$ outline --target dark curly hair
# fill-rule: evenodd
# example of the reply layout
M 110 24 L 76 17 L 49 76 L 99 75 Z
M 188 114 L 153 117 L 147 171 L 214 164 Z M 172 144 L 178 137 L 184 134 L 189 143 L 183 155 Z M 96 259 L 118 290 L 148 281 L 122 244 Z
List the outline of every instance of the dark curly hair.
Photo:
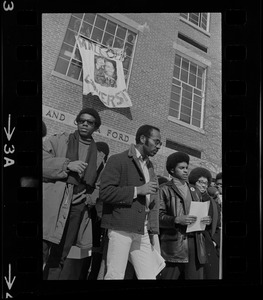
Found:
M 168 156 L 167 158 L 166 165 L 166 169 L 170 175 L 174 175 L 170 171 L 176 167 L 178 163 L 183 162 L 187 162 L 185 163 L 189 164 L 190 159 L 189 155 L 183 152 L 178 152 L 180 151 L 173 153 Z
M 105 155 L 105 160 L 107 160 L 110 150 L 108 144 L 104 142 L 100 141 L 102 142 L 96 142 L 97 148 L 97 150 L 103 152 Z
M 210 171 L 208 169 L 201 167 L 195 167 L 189 174 L 188 179 L 189 183 L 195 185 L 195 184 L 201 176 L 207 178 L 208 182 L 208 185 L 210 185 L 212 180 L 212 176 Z
M 222 179 L 222 172 L 219 172 L 216 176 L 215 181 L 219 180 L 217 179 Z
M 80 119 L 80 116 L 83 114 L 88 114 L 94 117 L 95 119 L 95 127 L 98 129 L 101 125 L 101 119 L 98 112 L 95 109 L 91 108 L 85 108 L 81 110 L 78 114 L 75 121 L 77 124 Z

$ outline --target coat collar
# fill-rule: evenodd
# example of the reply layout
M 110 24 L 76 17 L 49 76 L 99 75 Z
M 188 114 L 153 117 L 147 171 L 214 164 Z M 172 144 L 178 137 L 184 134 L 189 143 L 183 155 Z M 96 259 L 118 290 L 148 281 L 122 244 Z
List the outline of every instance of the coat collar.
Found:
M 128 152 L 128 157 L 134 160 L 134 161 L 142 174 L 143 176 L 143 171 L 140 164 L 139 159 L 137 156 L 136 149 L 134 144 L 131 144 L 129 149 Z M 153 167 L 152 163 L 148 157 L 146 163 L 146 164 L 149 171 L 150 177 L 151 178 L 155 177 L 154 170 L 153 172 Z
M 199 200 L 198 195 L 194 186 L 193 186 L 187 182 L 186 183 L 190 191 L 193 201 L 200 201 L 200 198 Z M 166 185 L 171 187 L 178 195 L 181 199 L 182 198 L 181 194 L 176 185 L 174 183 L 172 178 L 171 180 L 166 183 Z
M 128 151 L 128 155 L 129 157 L 138 158 L 137 155 L 135 144 L 131 144 L 129 150 Z
M 166 185 L 173 189 L 179 197 L 183 200 L 182 196 L 176 185 L 174 183 L 172 178 L 171 180 L 166 183 Z
M 128 155 L 129 157 L 133 157 L 136 158 L 137 157 L 136 154 L 135 145 L 133 144 L 131 144 L 129 150 L 128 151 Z
M 128 156 L 135 159 L 137 161 L 138 159 L 135 146 L 134 144 L 131 144 L 129 149 L 128 152 Z M 148 168 L 152 166 L 151 162 L 149 158 L 148 159 L 147 157 L 146 162 Z

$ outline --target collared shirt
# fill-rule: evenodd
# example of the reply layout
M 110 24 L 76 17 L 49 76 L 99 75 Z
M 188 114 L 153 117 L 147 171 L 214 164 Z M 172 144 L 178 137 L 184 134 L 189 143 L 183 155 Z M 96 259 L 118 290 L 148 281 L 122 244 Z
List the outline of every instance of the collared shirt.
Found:
M 141 154 L 135 147 L 136 153 L 136 155 L 139 160 L 141 167 L 142 168 L 146 183 L 150 181 L 150 177 L 149 172 L 147 165 L 147 161 L 148 159 L 147 157 L 144 161 Z M 147 208 L 150 202 L 150 196 L 148 193 L 146 196 L 146 206 Z M 135 187 L 134 195 L 134 199 L 137 198 L 137 187 Z

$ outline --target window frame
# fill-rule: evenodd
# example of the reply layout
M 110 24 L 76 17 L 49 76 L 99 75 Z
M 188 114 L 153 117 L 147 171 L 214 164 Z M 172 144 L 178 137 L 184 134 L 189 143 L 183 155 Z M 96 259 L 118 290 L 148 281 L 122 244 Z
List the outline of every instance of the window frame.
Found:
M 131 60 L 128 71 L 129 71 L 127 80 L 126 85 L 128 90 L 130 78 L 131 76 L 134 58 L 138 39 L 139 32 L 140 32 L 139 28 L 139 24 L 119 14 L 111 14 L 111 15 L 103 13 L 94 13 L 97 15 L 107 19 L 109 21 L 113 22 L 118 25 L 125 28 L 127 31 L 131 31 L 135 36 L 135 40 L 133 44 L 133 51 L 131 56 L 129 56 Z M 81 74 L 83 71 L 82 64 L 81 60 L 81 68 L 80 72 L 79 79 L 73 78 L 67 75 L 69 69 L 72 64 L 72 59 L 74 59 L 74 54 L 77 47 L 76 40 L 73 46 L 73 50 L 70 57 L 69 62 L 67 66 L 66 74 L 61 73 L 55 69 L 58 61 L 60 57 L 60 52 L 62 48 L 65 43 L 65 37 L 68 31 L 70 22 L 73 15 L 72 12 L 69 17 L 67 26 L 65 32 L 65 34 L 61 42 L 57 56 L 51 75 L 58 77 L 62 79 L 78 85 L 83 87 L 83 82 L 81 79 Z M 81 19 L 83 21 L 83 15 Z M 118 20 L 119 17 L 122 20 Z M 93 23 L 93 27 L 94 25 L 96 23 Z
M 194 28 L 207 35 L 210 36 L 210 25 L 211 13 L 208 13 L 207 11 L 207 24 L 206 29 L 203 28 L 198 25 L 194 24 L 193 22 L 189 20 L 189 14 L 191 13 L 184 13 L 187 14 L 187 20 L 185 17 L 181 16 L 181 13 L 179 13 L 180 20 L 193 27 Z
M 199 58 L 199 56 L 193 53 L 192 56 L 188 49 L 188 54 L 190 54 L 191 55 L 186 55 L 185 47 L 178 45 L 174 43 L 174 48 L 176 48 L 176 50 L 174 54 L 175 59 L 175 55 L 179 55 L 182 59 L 184 58 L 200 67 L 204 68 L 204 76 L 202 93 L 201 114 L 200 123 L 200 127 L 191 124 L 192 123 L 193 111 L 193 100 L 191 100 L 192 101 L 191 106 L 190 124 L 189 124 L 183 121 L 176 117 L 170 115 L 170 113 L 171 103 L 169 102 L 168 120 L 174 122 L 183 126 L 199 132 L 205 134 L 204 127 L 204 114 L 205 110 L 206 94 L 206 87 L 207 75 L 208 67 L 211 65 L 210 62 L 205 60 L 206 62 L 207 63 L 202 62 Z M 172 93 L 172 87 L 177 85 L 173 85 L 173 79 L 175 79 L 179 81 L 188 85 L 190 84 L 186 83 L 180 79 L 177 78 L 172 75 L 171 87 L 171 91 Z M 179 107 L 178 109 L 180 115 L 181 112 L 182 98 L 182 94 L 183 88 L 181 87 Z M 169 98 L 171 102 L 171 93 L 169 97 Z M 193 99 L 193 95 L 192 94 L 192 99 Z M 173 71 L 174 73 L 174 69 L 173 67 Z

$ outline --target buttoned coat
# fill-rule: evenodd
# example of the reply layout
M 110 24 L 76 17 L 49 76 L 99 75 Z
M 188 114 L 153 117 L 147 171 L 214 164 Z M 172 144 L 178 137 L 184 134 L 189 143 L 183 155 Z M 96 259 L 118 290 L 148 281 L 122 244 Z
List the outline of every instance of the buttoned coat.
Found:
M 66 182 L 67 178 L 68 178 L 67 165 L 70 161 L 66 157 L 69 139 L 69 134 L 64 132 L 63 133 L 54 135 L 43 142 L 43 200 L 42 204 L 43 208 L 43 239 L 58 244 L 61 240 L 70 209 L 73 191 L 73 185 Z M 85 210 L 78 234 L 77 246 L 84 248 L 88 248 L 92 247 L 92 238 L 91 223 L 88 210 Z M 103 161 L 105 155 L 101 152 L 97 152 L 97 169 Z M 91 194 L 86 194 L 86 202 L 90 202 Z
M 141 234 L 144 234 L 144 230 L 146 214 L 145 206 L 146 204 L 146 197 L 143 195 L 139 195 L 134 200 L 134 188 L 145 184 L 145 180 L 139 160 L 136 155 L 135 145 L 132 144 L 128 150 L 118 154 L 112 155 L 108 160 L 101 176 L 100 197 L 103 203 L 102 220 L 101 227 L 109 229 L 119 230 Z M 150 196 L 150 200 L 147 229 L 151 234 L 159 234 L 159 200 L 158 193 Z M 154 172 L 153 166 L 150 160 L 148 160 L 147 165 L 151 181 L 155 180 L 158 184 L 157 177 Z

